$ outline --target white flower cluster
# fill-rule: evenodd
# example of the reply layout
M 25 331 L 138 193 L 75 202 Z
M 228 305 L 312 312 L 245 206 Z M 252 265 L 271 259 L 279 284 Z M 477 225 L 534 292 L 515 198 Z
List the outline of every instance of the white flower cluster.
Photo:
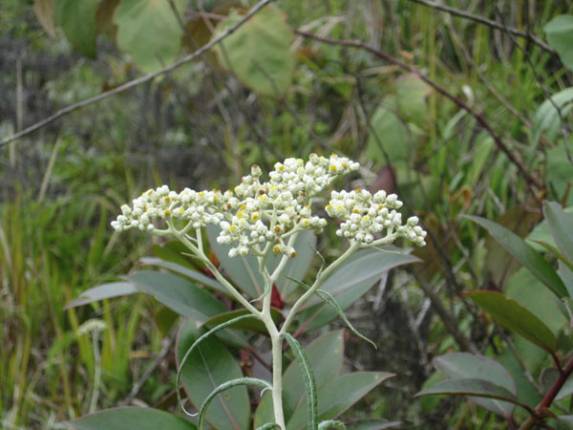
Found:
M 179 193 L 172 191 L 166 186 L 149 190 L 134 200 L 131 206 L 123 205 L 121 214 L 111 223 L 114 229 L 121 231 L 133 228 L 164 234 L 177 230 L 180 234 L 216 223 L 222 229 L 216 241 L 231 246 L 229 253 L 231 257 L 239 255 L 260 255 L 269 247 L 277 254 L 293 256 L 297 253 L 288 243 L 289 238 L 301 229 L 310 229 L 321 231 L 326 225 L 326 220 L 313 214 L 311 208 L 311 199 L 326 188 L 339 176 L 357 170 L 360 164 L 334 154 L 328 158 L 312 154 L 308 161 L 292 158 L 276 164 L 267 181 L 261 181 L 262 171 L 258 166 L 253 166 L 249 175 L 243 177 L 240 184 L 231 191 L 195 191 L 187 188 Z M 336 234 L 365 244 L 376 243 L 376 239 L 384 229 L 388 236 L 405 238 L 419 245 L 423 245 L 426 233 L 418 224 L 417 218 L 411 217 L 403 226 L 399 209 L 402 205 L 395 195 L 380 191 L 373 195 L 366 191 L 332 192 L 332 198 L 326 209 L 329 215 L 344 220 Z
M 373 195 L 364 189 L 359 191 L 333 191 L 329 202 L 325 209 L 330 216 L 342 219 L 337 235 L 366 244 L 375 243 L 376 239 L 380 238 L 381 233 L 385 231 L 388 238 L 394 238 L 403 237 L 417 245 L 421 246 L 425 245 L 426 232 L 418 225 L 419 221 L 417 217 L 409 217 L 406 224 L 402 224 L 402 215 L 397 210 L 403 206 L 395 193 L 387 195 L 385 191 L 378 191 Z
M 256 246 L 270 241 L 274 243 L 273 252 L 292 256 L 296 254 L 295 249 L 285 243 L 285 239 L 296 229 L 313 229 L 319 232 L 327 224 L 326 220 L 312 214 L 310 203 L 311 198 L 319 193 L 337 177 L 357 169 L 359 164 L 344 157 L 333 155 L 328 158 L 312 154 L 307 162 L 301 159 L 290 158 L 275 164 L 274 170 L 269 172 L 269 182 L 261 182 L 262 170 L 257 166 L 252 167 L 250 175 L 243 177 L 241 182 L 234 190 L 235 198 L 227 199 L 227 206 L 233 213 L 230 219 L 221 223 L 222 232 L 218 238 L 219 243 L 235 245 L 230 250 L 229 256 L 249 254 Z
M 133 200 L 132 206 L 125 205 L 121 206 L 122 213 L 111 224 L 115 230 L 120 231 L 135 228 L 146 231 L 156 231 L 160 229 L 155 224 L 159 221 L 173 221 L 178 220 L 187 223 L 190 227 L 197 228 L 203 227 L 210 223 L 220 223 L 223 219 L 223 215 L 220 210 L 220 204 L 223 199 L 222 193 L 215 191 L 203 191 L 199 192 L 186 188 L 180 193 L 171 190 L 166 185 L 155 189 L 148 190 L 139 197 Z

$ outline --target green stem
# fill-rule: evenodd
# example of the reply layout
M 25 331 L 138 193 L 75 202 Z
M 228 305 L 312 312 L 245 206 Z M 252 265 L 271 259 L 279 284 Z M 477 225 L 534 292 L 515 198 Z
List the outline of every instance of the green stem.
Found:
M 302 306 L 316 291 L 321 286 L 323 281 L 329 276 L 356 251 L 360 248 L 360 243 L 354 241 L 347 250 L 324 270 L 320 272 L 312 286 L 296 301 L 289 312 L 285 321 L 280 331 L 281 334 L 286 333 L 295 316 Z

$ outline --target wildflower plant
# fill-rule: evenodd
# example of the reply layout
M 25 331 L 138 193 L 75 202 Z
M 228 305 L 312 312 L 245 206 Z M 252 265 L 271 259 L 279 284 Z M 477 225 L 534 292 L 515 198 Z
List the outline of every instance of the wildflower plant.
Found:
M 204 429 L 207 423 L 213 428 L 248 428 L 251 418 L 238 410 L 234 416 L 220 419 L 207 408 L 224 391 L 237 393 L 237 387 L 252 386 L 259 388 L 263 396 L 254 418 L 254 425 L 260 429 L 291 429 L 345 428 L 342 422 L 331 420 L 344 410 L 333 415 L 324 413 L 317 388 L 315 363 L 293 334 L 293 329 L 312 328 L 331 320 L 333 312 L 343 318 L 352 332 L 363 338 L 348 321 L 343 310 L 358 298 L 392 267 L 414 261 L 409 254 L 382 248 L 401 240 L 423 247 L 426 234 L 416 216 L 404 220 L 400 210 L 403 204 L 396 195 L 380 191 L 373 193 L 366 190 L 332 191 L 328 202 L 321 211 L 322 194 L 340 177 L 359 170 L 359 163 L 337 155 L 326 157 L 313 154 L 306 160 L 290 158 L 276 164 L 266 177 L 257 165 L 231 190 L 196 191 L 187 188 L 178 193 L 164 186 L 146 191 L 129 205 L 122 206 L 120 215 L 110 225 L 119 232 L 136 229 L 155 235 L 175 239 L 184 246 L 187 254 L 208 272 L 209 276 L 178 267 L 174 270 L 204 285 L 202 292 L 209 288 L 243 308 L 216 315 L 204 324 L 184 350 L 179 351 L 177 391 L 182 411 L 187 415 L 185 423 Z M 208 393 L 194 394 L 193 381 L 185 377 L 185 369 L 201 349 L 214 335 L 223 338 L 246 326 L 248 320 L 270 339 L 272 366 L 270 380 L 243 375 L 221 382 Z M 322 233 L 330 221 L 337 225 L 336 234 L 346 241 L 346 249 L 328 265 L 323 264 L 311 283 L 304 282 L 305 274 L 315 253 L 316 235 Z M 287 345 L 291 349 L 304 383 L 306 399 L 304 419 L 297 418 L 297 411 L 284 405 L 286 396 L 284 363 Z M 141 276 L 135 275 L 127 282 L 115 286 L 134 292 L 147 292 L 186 317 L 179 299 L 169 298 L 168 285 L 142 286 Z M 80 300 L 81 304 L 118 294 L 108 284 L 89 291 Z M 391 375 L 373 371 L 364 385 L 372 388 Z M 195 408 L 193 412 L 180 394 L 179 386 L 182 381 Z M 177 265 L 154 260 L 154 264 L 173 270 Z M 91 419 L 98 419 L 97 414 L 76 422 L 78 429 Z M 357 291 L 337 291 L 339 285 L 355 286 Z M 287 303 L 278 307 L 272 298 L 277 295 Z M 215 253 L 219 263 L 210 256 L 207 243 Z M 225 418 L 237 421 L 234 425 L 226 424 Z

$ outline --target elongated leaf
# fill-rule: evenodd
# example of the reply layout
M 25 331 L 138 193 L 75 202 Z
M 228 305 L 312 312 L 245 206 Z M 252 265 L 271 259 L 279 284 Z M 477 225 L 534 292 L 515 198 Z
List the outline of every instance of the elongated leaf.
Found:
M 103 284 L 85 291 L 76 299 L 70 302 L 67 306 L 69 308 L 80 306 L 102 300 L 134 294 L 139 292 L 135 285 L 129 282 L 114 282 L 112 283 Z
M 161 429 L 170 430 L 196 430 L 196 427 L 190 422 L 178 417 L 156 409 L 135 407 L 120 407 L 101 411 L 84 417 L 71 423 L 72 429 L 77 430 L 155 430 Z
M 117 43 L 120 49 L 130 55 L 138 66 L 145 71 L 154 71 L 173 62 L 180 50 L 183 31 L 178 19 L 177 14 L 183 15 L 186 4 L 185 0 L 162 1 L 150 0 L 122 0 L 115 11 L 114 22 L 117 26 Z
M 268 6 L 232 35 L 226 38 L 220 47 L 216 49 L 220 62 L 233 72 L 246 85 L 258 93 L 277 97 L 282 95 L 290 85 L 295 63 L 295 59 L 290 47 L 294 37 L 293 32 L 287 23 L 285 14 L 275 6 Z M 218 25 L 215 36 L 237 22 L 241 17 L 237 14 L 231 14 L 228 18 Z
M 238 363 L 225 346 L 216 338 L 212 336 L 203 341 L 188 357 L 187 362 L 181 369 L 181 378 L 189 399 L 198 410 L 212 391 L 225 382 L 244 377 Z M 244 386 L 238 386 L 228 390 L 224 396 L 218 396 L 214 401 L 214 407 L 209 408 L 206 414 L 206 421 L 215 428 L 234 430 L 249 430 L 250 403 L 247 391 Z M 177 347 L 177 359 L 180 364 L 185 353 L 198 336 L 196 325 L 192 321 L 188 321 L 183 324 L 179 333 Z
M 334 378 L 318 390 L 319 404 L 319 419 L 324 420 L 335 419 L 381 383 L 394 375 L 386 372 L 355 372 L 342 375 L 338 378 Z M 287 430 L 301 430 L 305 429 L 305 413 L 299 408 L 288 422 L 287 426 Z
M 293 245 L 297 252 L 297 255 L 289 260 L 278 279 L 277 283 L 279 290 L 287 302 L 292 302 L 296 297 L 295 292 L 300 283 L 304 278 L 309 269 L 316 252 L 316 236 L 314 231 L 306 230 L 299 233 Z
M 525 267 L 538 279 L 546 286 L 552 290 L 558 297 L 563 297 L 568 295 L 566 288 L 556 272 L 546 260 L 528 244 L 522 239 L 507 229 L 498 224 L 483 218 L 472 216 L 465 216 L 469 219 L 486 228 L 501 246 Z
M 462 378 L 460 379 L 449 379 L 438 383 L 417 393 L 416 396 L 438 395 L 471 396 L 501 400 L 512 403 L 517 405 L 521 405 L 513 393 L 502 387 L 485 380 L 472 378 Z
M 204 289 L 198 287 L 185 279 L 170 273 L 151 271 L 141 271 L 130 275 L 129 281 L 136 285 L 138 290 L 152 296 L 161 303 L 168 307 L 180 315 L 190 317 L 200 322 L 204 322 L 212 316 L 225 311 L 225 306 Z
M 545 25 L 544 30 L 546 34 L 549 45 L 557 51 L 564 65 L 573 71 L 573 15 L 560 15 L 553 18 L 550 22 Z
M 178 365 L 176 380 L 176 390 L 178 401 L 178 403 L 183 411 L 185 411 L 187 415 L 193 415 L 185 407 L 180 396 L 180 392 L 179 388 L 181 380 L 182 372 L 190 356 L 199 346 L 203 341 L 207 340 L 210 336 L 223 329 L 229 327 L 246 320 L 257 318 L 251 314 L 242 314 L 233 318 L 223 321 L 206 332 L 196 339 L 183 355 Z
M 166 269 L 180 275 L 182 275 L 200 284 L 218 291 L 227 295 L 229 295 L 228 290 L 217 281 L 197 271 L 188 268 L 182 265 L 159 258 L 153 257 L 143 257 L 139 261 L 145 265 L 150 265 Z
M 205 419 L 205 415 L 210 404 L 218 395 L 232 388 L 240 386 L 255 386 L 264 389 L 272 390 L 272 386 L 267 382 L 260 379 L 247 377 L 243 377 L 226 382 L 220 385 L 208 395 L 203 404 L 200 410 L 199 415 L 199 430 L 202 430 L 204 427 Z
M 533 121 L 533 131 L 532 140 L 535 145 L 543 133 L 549 141 L 555 141 L 559 135 L 563 120 L 566 120 L 573 107 L 573 88 L 567 88 L 549 97 L 551 98 L 544 101 L 536 112 Z
M 506 328 L 522 336 L 528 340 L 549 352 L 554 352 L 557 347 L 557 339 L 550 329 L 537 317 L 513 300 L 507 298 L 501 293 L 489 291 L 470 292 L 469 297 L 479 306 L 491 315 L 495 321 Z
M 571 263 L 573 261 L 573 217 L 570 215 L 564 212 L 560 205 L 554 202 L 544 202 L 544 215 L 548 222 L 551 233 L 558 247 Z
M 97 33 L 96 26 L 96 15 L 100 0 L 84 0 L 80 1 L 74 0 L 56 0 L 55 6 L 56 20 L 59 26 L 61 26 L 68 40 L 73 48 L 85 55 L 95 57 L 96 45 L 96 37 Z
M 315 292 L 334 308 L 337 312 L 338 316 L 342 319 L 353 334 L 369 343 L 377 350 L 377 345 L 371 340 L 367 337 L 360 333 L 352 324 L 347 317 L 339 303 L 336 300 L 332 294 L 326 291 L 319 289 Z
M 315 379 L 308 361 L 300 343 L 291 335 L 285 332 L 284 336 L 292 350 L 294 351 L 296 359 L 299 364 L 304 376 L 308 415 L 306 427 L 312 430 L 318 430 L 317 413 L 317 404 L 318 404 Z
M 265 424 L 256 428 L 256 430 L 274 430 L 276 429 L 281 430 L 280 426 L 278 424 L 274 423 L 269 423 Z
M 375 420 L 371 421 L 359 422 L 353 426 L 352 430 L 382 430 L 402 428 L 401 422 L 399 421 Z
M 434 365 L 451 379 L 461 379 L 466 378 L 481 379 L 503 387 L 516 396 L 516 387 L 512 377 L 506 369 L 499 363 L 487 357 L 466 353 L 450 353 L 434 359 Z M 504 416 L 510 416 L 515 405 L 495 399 L 470 398 L 476 403 L 491 411 Z
M 388 271 L 395 267 L 420 261 L 416 257 L 399 252 L 377 249 L 368 249 L 357 253 L 331 275 L 322 285 L 321 289 L 330 293 L 336 300 L 342 309 L 346 309 L 373 287 Z M 307 330 L 319 327 L 337 317 L 337 311 L 327 304 L 320 304 L 320 300 L 317 296 L 302 307 L 306 310 L 300 314 L 299 319 Z

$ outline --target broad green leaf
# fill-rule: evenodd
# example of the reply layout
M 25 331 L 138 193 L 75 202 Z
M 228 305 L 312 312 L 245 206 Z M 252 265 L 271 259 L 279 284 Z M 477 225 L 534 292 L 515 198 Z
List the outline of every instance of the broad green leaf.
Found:
M 503 387 L 513 394 L 516 395 L 516 387 L 512 377 L 506 369 L 496 361 L 489 358 L 468 353 L 450 353 L 434 359 L 434 364 L 436 368 L 445 374 L 451 379 L 461 379 L 466 378 L 481 379 Z M 470 398 L 476 403 L 491 411 L 503 416 L 507 416 L 511 415 L 514 406 L 510 403 L 494 399 Z
M 344 348 L 343 331 L 332 331 L 324 334 L 305 347 L 305 352 L 315 378 L 315 382 L 318 390 L 333 379 L 338 377 L 342 370 L 344 354 Z M 298 365 L 292 362 L 283 374 L 283 399 L 286 420 L 293 414 L 295 410 L 302 409 L 304 414 L 306 410 L 304 392 L 304 378 Z M 272 404 L 270 394 L 265 394 L 262 398 L 256 413 L 255 425 L 261 425 L 272 420 Z
M 201 323 L 209 319 L 209 318 L 226 310 L 224 305 L 216 299 L 207 291 L 198 287 L 184 278 L 169 273 L 150 271 L 139 271 L 129 276 L 130 282 L 136 285 L 138 291 L 143 292 L 152 296 L 161 303 L 174 311 L 180 315 L 190 317 Z
M 96 15 L 100 0 L 55 0 L 55 10 L 56 22 L 63 30 L 72 47 L 83 54 L 91 57 L 95 56 L 96 50 L 96 38 L 97 34 L 96 23 Z
M 179 264 L 161 259 L 162 258 L 148 257 L 141 257 L 140 262 L 144 265 L 150 265 L 166 269 L 180 275 L 182 275 L 200 284 L 211 288 L 227 295 L 230 295 L 226 288 L 213 278 L 209 277 L 202 273 Z
M 117 43 L 120 49 L 130 55 L 135 63 L 143 70 L 147 72 L 154 71 L 172 63 L 176 58 L 180 50 L 183 30 L 176 13 L 183 17 L 187 0 L 162 1 L 154 0 L 122 0 L 114 13 L 114 22 L 117 26 Z M 172 3 L 176 11 L 174 11 L 170 3 Z
M 182 367 L 181 378 L 191 402 L 198 410 L 212 392 L 223 383 L 244 377 L 239 364 L 225 346 L 216 337 L 209 337 L 202 342 L 193 353 L 189 355 L 186 364 Z M 247 390 L 243 385 L 232 388 L 216 398 L 213 405 L 206 414 L 206 421 L 216 428 L 234 430 L 245 430 L 249 428 L 250 405 Z M 188 349 L 199 336 L 194 322 L 188 321 L 182 325 L 179 333 L 177 345 L 177 358 L 179 363 Z
M 295 357 L 295 361 L 298 365 L 303 375 L 305 392 L 305 396 L 307 400 L 307 419 L 305 427 L 311 430 L 318 430 L 317 411 L 317 406 L 318 404 L 315 378 L 307 357 L 301 345 L 293 336 L 286 332 L 284 336 L 291 349 L 293 350 Z
M 267 382 L 261 379 L 246 377 L 235 379 L 221 384 L 210 393 L 201 407 L 199 414 L 199 430 L 204 430 L 205 417 L 210 403 L 219 395 L 235 387 L 242 386 L 254 386 L 266 390 L 272 390 L 272 386 Z
M 545 25 L 544 30 L 547 36 L 547 39 L 550 46 L 557 51 L 564 65 L 573 71 L 573 15 L 560 15 L 553 18 L 550 22 Z
M 460 379 L 448 379 L 436 384 L 417 393 L 416 396 L 439 395 L 469 396 L 500 400 L 519 405 L 520 404 L 513 393 L 498 385 L 485 380 L 472 378 L 464 378 Z
M 573 262 L 573 218 L 572 216 L 564 212 L 560 205 L 554 202 L 544 202 L 544 215 L 548 222 L 551 233 L 555 242 L 560 250 L 570 262 Z
M 235 32 L 224 40 L 216 49 L 220 63 L 230 70 L 246 85 L 256 92 L 265 95 L 279 97 L 287 90 L 291 82 L 295 64 L 295 59 L 291 47 L 294 35 L 292 30 L 287 23 L 286 15 L 278 8 L 274 6 L 267 6 Z M 220 23 L 215 32 L 215 37 L 242 18 L 234 12 L 225 20 Z
M 140 292 L 133 283 L 127 282 L 114 282 L 100 285 L 82 292 L 78 298 L 70 302 L 67 306 L 68 308 L 80 306 L 102 300 L 134 294 Z
M 469 161 L 469 169 L 467 175 L 467 184 L 476 185 L 481 176 L 486 163 L 495 147 L 494 141 L 489 134 L 480 134 L 477 139 L 475 147 L 471 158 Z
M 419 126 L 423 126 L 428 115 L 427 98 L 432 90 L 427 84 L 414 74 L 407 74 L 396 81 L 396 97 L 398 110 L 401 117 L 413 122 Z
M 322 285 L 321 289 L 330 293 L 336 300 L 342 309 L 346 309 L 373 287 L 390 269 L 403 265 L 420 261 L 414 256 L 394 251 L 378 249 L 369 249 L 358 252 L 332 274 Z M 316 297 L 303 306 L 304 311 L 300 315 L 299 319 L 307 330 L 319 327 L 337 317 L 337 311 L 327 304 L 320 302 L 320 298 Z
M 533 119 L 533 126 L 532 143 L 536 145 L 543 134 L 550 141 L 555 141 L 560 134 L 560 130 L 563 121 L 566 121 L 573 107 L 573 87 L 567 88 L 553 95 L 542 103 L 536 112 Z
M 136 407 L 120 407 L 101 411 L 84 417 L 71 423 L 71 428 L 75 430 L 154 430 L 160 429 L 169 430 L 196 430 L 195 425 L 184 419 L 156 409 Z
M 546 286 L 552 290 L 558 297 L 563 297 L 568 295 L 565 286 L 551 265 L 546 261 L 542 255 L 537 252 L 528 244 L 522 239 L 509 230 L 496 223 L 483 218 L 472 216 L 465 216 L 469 219 L 486 228 L 499 244 L 534 275 L 538 279 Z
M 514 300 L 533 314 L 539 317 L 551 330 L 556 335 L 563 327 L 567 321 L 563 316 L 559 308 L 559 301 L 552 292 L 542 286 L 538 280 L 528 271 L 523 268 L 521 268 L 507 280 L 505 291 L 507 297 Z
M 321 422 L 318 428 L 318 430 L 347 430 L 346 426 L 343 422 L 336 420 L 327 420 Z
M 394 375 L 390 373 L 382 372 L 353 372 L 334 378 L 318 390 L 319 404 L 319 419 L 324 420 L 335 419 L 347 410 L 377 386 Z M 305 410 L 298 409 L 287 424 L 287 430 L 305 430 Z
M 383 163 L 394 163 L 398 161 L 406 161 L 410 158 L 412 147 L 412 140 L 406 126 L 391 107 L 396 104 L 388 101 L 382 103 L 375 111 L 370 119 L 369 134 L 367 145 L 367 150 L 368 158 Z
M 527 237 L 528 243 L 538 251 L 544 252 L 547 249 L 540 243 L 545 243 L 557 248 L 557 245 L 554 241 L 547 219 L 545 219 L 535 226 L 535 227 Z M 573 206 L 563 209 L 564 216 L 568 218 L 573 222 Z M 571 172 L 573 175 L 573 165 Z
M 469 297 L 479 306 L 491 315 L 494 320 L 507 329 L 516 333 L 549 352 L 553 352 L 556 350 L 557 340 L 555 336 L 547 326 L 536 316 L 520 305 L 515 301 L 507 298 L 501 293 L 489 291 L 477 291 L 469 294 Z

